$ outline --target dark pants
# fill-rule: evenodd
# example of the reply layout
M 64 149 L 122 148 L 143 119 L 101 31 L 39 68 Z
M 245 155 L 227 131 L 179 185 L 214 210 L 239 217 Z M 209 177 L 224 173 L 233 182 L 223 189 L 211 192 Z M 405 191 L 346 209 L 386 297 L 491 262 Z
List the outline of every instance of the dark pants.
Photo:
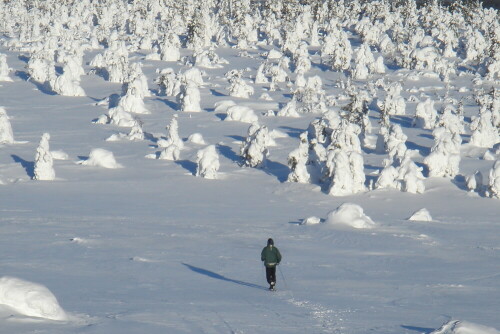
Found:
M 276 282 L 276 267 L 266 267 L 266 278 L 268 283 L 271 284 L 271 282 L 277 283 Z

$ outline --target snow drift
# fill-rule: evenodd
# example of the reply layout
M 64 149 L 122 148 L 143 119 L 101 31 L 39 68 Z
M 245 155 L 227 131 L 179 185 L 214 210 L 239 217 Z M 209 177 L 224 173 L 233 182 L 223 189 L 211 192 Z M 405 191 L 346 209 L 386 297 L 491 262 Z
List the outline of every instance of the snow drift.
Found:
M 351 203 L 344 203 L 335 210 L 330 212 L 327 216 L 326 223 L 330 225 L 342 225 L 349 226 L 354 228 L 363 229 L 373 228 L 375 224 L 371 218 L 364 214 L 363 209 L 358 205 Z
M 6 305 L 22 315 L 60 321 L 64 321 L 68 319 L 66 313 L 60 306 L 56 298 L 46 287 L 39 284 L 12 277 L 2 277 L 0 280 L 0 304 Z
M 83 160 L 78 163 L 88 166 L 94 166 L 107 168 L 111 169 L 120 168 L 123 166 L 117 163 L 112 152 L 102 149 L 98 148 L 91 151 L 87 160 Z
M 500 334 L 500 331 L 493 328 L 464 321 L 455 320 L 451 320 L 443 325 L 442 327 L 430 333 L 433 334 Z

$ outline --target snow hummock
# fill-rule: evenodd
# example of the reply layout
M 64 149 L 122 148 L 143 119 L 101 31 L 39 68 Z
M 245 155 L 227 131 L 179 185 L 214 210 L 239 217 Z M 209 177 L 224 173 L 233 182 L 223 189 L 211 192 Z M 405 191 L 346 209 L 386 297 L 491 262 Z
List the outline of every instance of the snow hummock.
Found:
M 83 160 L 78 163 L 87 166 L 94 166 L 107 168 L 112 169 L 120 168 L 123 166 L 116 162 L 113 153 L 107 150 L 99 148 L 96 148 L 91 151 L 87 160 Z
M 428 222 L 433 220 L 429 212 L 426 208 L 423 208 L 413 213 L 408 219 L 408 220 L 413 221 L 424 221 Z
M 301 221 L 300 225 L 316 225 L 321 223 L 321 219 L 319 217 L 313 216 L 311 216 L 306 218 L 302 221 Z
M 500 331 L 493 328 L 473 323 L 465 321 L 457 320 L 451 320 L 438 329 L 429 334 L 500 334 Z
M 326 224 L 333 225 L 343 225 L 348 226 L 359 229 L 367 229 L 372 228 L 376 225 L 371 218 L 364 214 L 362 207 L 356 204 L 350 203 L 344 203 L 336 209 L 328 214 L 326 220 Z
M 58 303 L 56 297 L 45 286 L 13 277 L 4 276 L 0 278 L 0 304 L 6 305 L 22 315 L 60 321 L 66 321 L 68 318 L 65 312 Z

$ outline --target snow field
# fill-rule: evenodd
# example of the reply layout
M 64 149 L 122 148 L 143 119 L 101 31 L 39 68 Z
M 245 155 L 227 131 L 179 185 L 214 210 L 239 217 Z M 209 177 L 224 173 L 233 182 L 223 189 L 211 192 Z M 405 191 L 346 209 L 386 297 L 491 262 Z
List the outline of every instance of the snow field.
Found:
M 0 328 L 10 333 L 251 333 L 489 334 L 498 332 L 498 240 L 499 149 L 497 15 L 490 10 L 448 11 L 432 3 L 419 9 L 410 1 L 405 9 L 385 2 L 332 2 L 330 9 L 311 6 L 286 7 L 293 3 L 276 1 L 259 10 L 250 10 L 246 1 L 234 2 L 236 17 L 224 16 L 225 6 L 203 1 L 196 9 L 191 1 L 180 1 L 183 12 L 149 1 L 96 3 L 83 0 L 70 7 L 52 1 L 28 11 L 21 2 L 1 3 L 0 92 L 0 245 L 5 296 L 0 309 Z M 268 237 L 273 237 L 285 257 L 278 275 L 278 292 L 266 292 L 263 269 L 258 256 Z M 280 4 L 291 14 L 280 17 Z

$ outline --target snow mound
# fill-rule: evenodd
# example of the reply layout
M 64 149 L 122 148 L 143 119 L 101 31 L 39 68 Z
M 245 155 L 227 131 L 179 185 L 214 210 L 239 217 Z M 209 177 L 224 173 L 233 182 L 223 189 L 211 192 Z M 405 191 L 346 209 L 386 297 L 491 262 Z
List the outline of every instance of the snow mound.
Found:
M 64 321 L 68 319 L 67 315 L 58 303 L 54 295 L 44 286 L 12 277 L 2 277 L 0 280 L 0 304 L 4 304 L 19 313 L 26 316 L 43 318 L 53 320 Z
M 304 225 L 316 225 L 322 222 L 320 218 L 315 216 L 311 216 L 311 217 L 306 218 L 299 224 Z
M 233 105 L 235 106 L 230 106 L 227 110 L 227 116 L 226 121 L 237 121 L 247 123 L 251 123 L 258 122 L 258 117 L 252 109 L 248 107 L 244 106 L 243 106 Z
M 58 150 L 54 151 L 50 151 L 51 154 L 53 159 L 56 160 L 68 160 L 69 158 L 68 154 L 65 152 L 61 150 Z
M 79 163 L 83 165 L 90 166 L 94 166 L 108 168 L 112 169 L 119 168 L 123 166 L 116 162 L 113 153 L 104 149 L 97 148 L 91 151 L 87 160 L 80 161 Z
M 500 334 L 500 331 L 493 328 L 464 321 L 455 320 L 451 320 L 443 325 L 442 327 L 430 333 L 433 334 Z
M 197 133 L 192 133 L 188 138 L 188 142 L 195 143 L 193 144 L 205 145 L 206 143 L 202 135 L 203 134 Z
M 429 212 L 426 208 L 423 208 L 413 213 L 411 217 L 408 218 L 408 220 L 413 221 L 424 221 L 429 222 L 433 220 Z
M 228 108 L 232 106 L 235 106 L 236 104 L 234 101 L 230 100 L 224 100 L 216 103 L 215 104 L 214 112 L 219 113 L 226 113 Z
M 376 225 L 371 218 L 365 215 L 362 208 L 358 205 L 351 203 L 344 203 L 335 210 L 330 212 L 327 216 L 326 223 L 330 225 L 344 225 L 360 229 L 367 229 L 372 228 Z

